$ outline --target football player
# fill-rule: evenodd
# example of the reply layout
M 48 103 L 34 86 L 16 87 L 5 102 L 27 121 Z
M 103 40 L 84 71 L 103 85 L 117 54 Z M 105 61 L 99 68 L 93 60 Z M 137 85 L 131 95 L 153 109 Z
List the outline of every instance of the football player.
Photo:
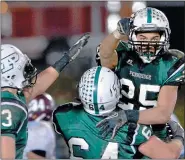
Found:
M 119 106 L 124 109 L 116 113 L 111 113 L 110 117 L 106 118 L 97 124 L 97 127 L 100 127 L 103 132 L 112 132 L 112 138 L 114 137 L 118 129 L 127 122 L 139 123 L 140 124 L 152 125 L 152 130 L 165 136 L 166 135 L 164 127 L 166 122 L 168 122 L 176 104 L 178 87 L 184 82 L 184 55 L 180 50 L 169 49 L 170 43 L 170 36 L 171 32 L 168 20 L 164 13 L 157 9 L 148 7 L 135 12 L 130 18 L 121 19 L 118 23 L 117 29 L 103 40 L 98 50 L 100 55 L 99 64 L 114 70 L 118 76 L 120 80 L 122 88 L 121 89 L 122 97 L 121 99 L 122 105 Z M 136 125 L 135 127 L 129 127 L 128 132 L 132 133 L 133 138 L 138 129 Z M 128 42 L 121 41 L 127 37 Z
M 110 69 L 103 67 L 93 67 L 85 72 L 81 78 L 78 88 L 79 88 L 79 96 L 82 103 L 75 103 L 73 102 L 59 106 L 53 113 L 53 122 L 57 132 L 62 134 L 68 145 L 70 150 L 70 158 L 99 159 L 134 159 L 138 150 L 138 146 L 142 143 L 146 142 L 152 133 L 151 127 L 146 125 L 141 125 L 134 123 L 129 123 L 120 128 L 118 133 L 113 140 L 110 140 L 111 133 L 110 135 L 109 133 L 107 138 L 104 138 L 106 135 L 98 133 L 100 130 L 96 128 L 96 124 L 101 121 L 104 117 L 115 110 L 121 110 L 120 108 L 116 108 L 116 104 L 118 103 L 121 93 L 120 92 L 120 83 L 118 77 Z M 137 128 L 137 132 L 133 133 L 132 132 L 128 132 L 128 128 Z M 131 136 L 134 134 L 134 137 Z
M 52 113 L 55 108 L 55 102 L 51 95 L 50 95 L 46 93 L 43 94 L 38 96 L 31 101 L 28 105 L 28 141 L 26 147 L 24 151 L 24 159 L 55 159 L 56 155 L 55 154 L 56 144 L 56 140 L 55 133 L 51 124 L 51 119 Z
M 77 57 L 83 47 L 86 45 L 89 38 L 89 34 L 86 34 L 76 42 L 74 46 L 57 61 L 54 65 L 49 67 L 43 71 L 37 76 L 37 71 L 35 67 L 31 64 L 31 60 L 16 47 L 12 45 L 6 44 L 1 45 L 1 158 L 4 159 L 21 159 L 22 157 L 24 148 L 26 144 L 27 138 L 27 110 L 26 103 L 27 103 L 38 95 L 42 94 L 59 76 L 60 73 L 65 67 L 67 65 Z

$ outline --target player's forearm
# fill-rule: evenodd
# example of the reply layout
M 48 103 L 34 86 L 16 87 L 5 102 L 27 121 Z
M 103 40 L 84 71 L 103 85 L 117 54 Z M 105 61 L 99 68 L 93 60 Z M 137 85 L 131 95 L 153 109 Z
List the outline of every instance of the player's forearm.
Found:
M 139 112 L 139 118 L 138 123 L 143 124 L 149 125 L 156 124 L 164 124 L 168 122 L 170 118 L 170 116 L 171 114 L 166 110 L 161 107 L 155 107 L 153 108 L 144 110 Z
M 176 139 L 173 139 L 172 141 L 168 143 L 169 148 L 172 155 L 174 159 L 175 159 L 179 158 L 181 151 L 183 147 L 183 145 L 181 141 Z
M 3 159 L 15 159 L 15 140 L 13 138 L 5 136 L 1 136 L 1 147 L 0 145 L 1 151 L 1 156 L 0 158 Z
M 112 33 L 108 35 L 102 42 L 100 46 L 100 55 L 101 65 L 105 67 L 112 68 L 114 68 L 117 64 L 117 53 L 115 52 L 115 48 L 116 49 L 118 45 L 120 40 L 115 38 L 113 34 L 114 33 Z
M 30 100 L 43 93 L 50 87 L 59 76 L 59 74 L 53 67 L 49 67 L 43 71 L 42 72 L 38 74 L 36 84 L 31 88 L 25 89 L 24 93 L 28 95 L 25 97 L 28 97 L 27 101 L 29 102 Z

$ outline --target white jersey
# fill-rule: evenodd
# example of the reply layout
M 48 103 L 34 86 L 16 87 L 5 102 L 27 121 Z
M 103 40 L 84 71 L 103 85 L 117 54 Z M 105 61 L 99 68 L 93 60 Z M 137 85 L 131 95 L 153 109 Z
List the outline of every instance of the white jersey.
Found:
M 46 152 L 46 158 L 49 159 L 55 159 L 56 140 L 55 133 L 50 122 L 42 121 L 32 121 L 28 122 L 28 139 L 27 144 L 24 151 L 24 156 L 23 154 L 24 159 L 28 159 L 27 154 L 27 153 L 32 151 L 35 150 L 41 150 Z

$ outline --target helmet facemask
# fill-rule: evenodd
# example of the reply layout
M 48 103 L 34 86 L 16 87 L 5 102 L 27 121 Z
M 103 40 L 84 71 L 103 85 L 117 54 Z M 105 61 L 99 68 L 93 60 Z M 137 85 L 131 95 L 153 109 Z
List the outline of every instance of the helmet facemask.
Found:
M 170 31 L 168 20 L 162 12 L 154 8 L 148 8 L 150 7 L 140 10 L 131 16 L 130 25 L 130 29 L 129 40 L 128 42 L 133 50 L 136 52 L 144 63 L 149 63 L 156 59 L 159 56 L 165 52 L 169 47 L 169 41 L 171 30 Z M 156 38 L 156 40 L 151 38 L 146 37 L 146 39 L 142 40 L 139 39 L 137 35 L 140 33 L 144 35 L 146 33 L 150 34 L 155 33 L 159 33 L 160 37 Z M 148 17 L 152 18 L 148 20 Z
M 24 88 L 29 87 L 33 87 L 36 82 L 37 78 L 37 69 L 32 65 L 30 59 L 25 66 L 24 69 L 23 75 L 25 79 L 22 83 L 23 83 Z

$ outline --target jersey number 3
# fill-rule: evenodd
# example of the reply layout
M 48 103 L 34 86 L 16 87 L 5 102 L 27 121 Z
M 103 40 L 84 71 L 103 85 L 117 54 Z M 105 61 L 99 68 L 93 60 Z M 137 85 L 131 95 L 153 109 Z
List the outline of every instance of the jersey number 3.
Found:
M 80 146 L 80 149 L 85 151 L 89 151 L 89 146 L 87 142 L 82 138 L 76 138 L 74 137 L 70 139 L 68 143 L 69 143 L 70 150 L 71 154 L 70 158 L 73 159 L 84 159 L 81 157 L 76 157 L 74 154 L 73 150 L 73 146 Z M 118 159 L 118 143 L 110 142 L 109 142 L 105 149 L 105 150 L 101 158 L 102 159 Z M 87 158 L 86 156 L 85 158 Z
M 4 114 L 3 118 L 5 116 L 6 117 L 5 120 L 6 122 L 2 122 L 2 125 L 5 127 L 10 127 L 12 124 L 12 115 L 10 110 L 8 109 L 4 109 L 6 110 L 2 110 L 1 113 L 3 116 Z M 4 121 L 4 119 L 2 120 Z

